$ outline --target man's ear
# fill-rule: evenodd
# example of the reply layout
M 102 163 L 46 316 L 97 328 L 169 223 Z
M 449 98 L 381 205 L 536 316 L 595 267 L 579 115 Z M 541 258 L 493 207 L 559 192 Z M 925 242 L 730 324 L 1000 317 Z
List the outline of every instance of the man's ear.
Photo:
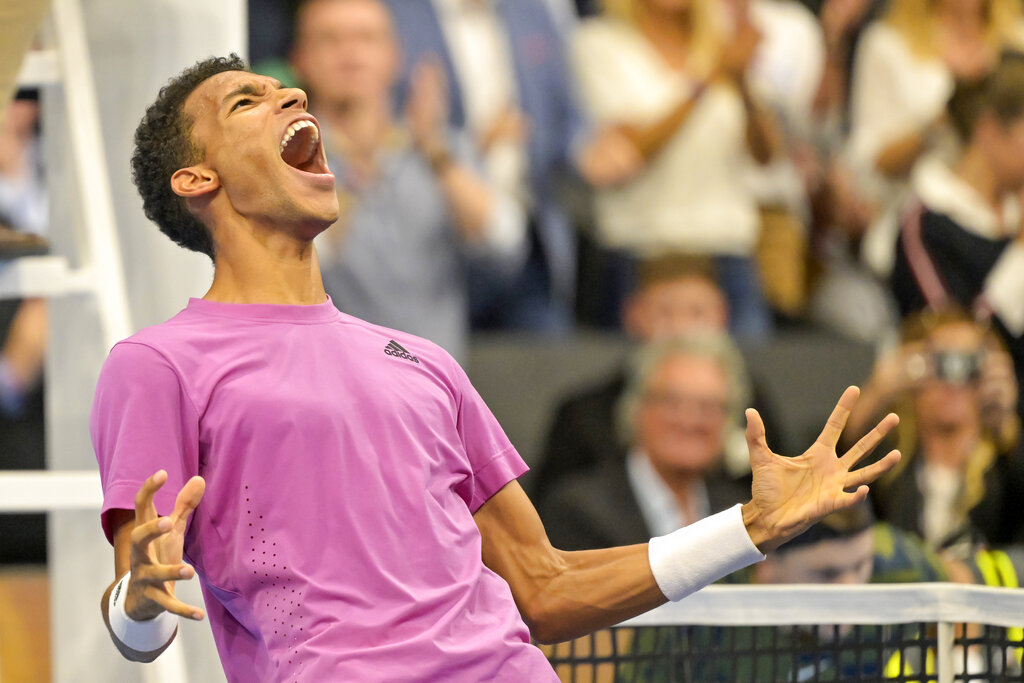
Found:
M 197 165 L 180 169 L 173 174 L 171 180 L 172 190 L 179 196 L 186 198 L 198 198 L 214 191 L 219 188 L 219 177 L 216 172 L 204 166 Z

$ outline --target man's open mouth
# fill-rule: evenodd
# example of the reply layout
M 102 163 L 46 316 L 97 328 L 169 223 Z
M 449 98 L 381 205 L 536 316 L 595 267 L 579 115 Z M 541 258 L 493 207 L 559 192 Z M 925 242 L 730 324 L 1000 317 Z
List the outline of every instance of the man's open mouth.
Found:
M 329 173 L 328 169 L 321 153 L 319 130 L 314 122 L 309 120 L 301 120 L 292 124 L 286 131 L 280 143 L 280 153 L 283 160 L 290 166 L 304 172 L 318 174 Z

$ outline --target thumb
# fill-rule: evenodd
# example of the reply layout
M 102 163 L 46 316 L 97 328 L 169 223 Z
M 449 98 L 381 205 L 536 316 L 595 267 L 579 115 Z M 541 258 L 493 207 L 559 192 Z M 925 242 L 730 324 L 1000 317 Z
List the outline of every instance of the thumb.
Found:
M 765 429 L 763 422 L 757 410 L 749 407 L 745 412 L 747 423 L 745 431 L 745 436 L 748 447 L 750 461 L 752 466 L 759 462 L 768 458 L 771 454 L 766 442 Z

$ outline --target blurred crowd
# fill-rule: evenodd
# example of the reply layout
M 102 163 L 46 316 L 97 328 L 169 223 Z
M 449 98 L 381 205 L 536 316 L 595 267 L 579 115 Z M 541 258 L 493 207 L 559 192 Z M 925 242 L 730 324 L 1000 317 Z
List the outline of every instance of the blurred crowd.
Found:
M 604 381 L 566 397 L 554 415 L 531 491 L 556 546 L 579 549 L 641 542 L 746 499 L 750 494 L 741 409 L 755 405 L 773 433 L 772 407 L 746 369 L 740 349 L 767 345 L 795 330 L 823 330 L 877 347 L 880 355 L 849 424 L 850 446 L 886 411 L 903 419 L 892 444 L 906 456 L 898 469 L 875 487 L 869 517 L 890 553 L 885 576 L 975 578 L 979 552 L 1015 552 L 1024 539 L 1024 457 L 1019 436 L 1022 405 L 1018 384 L 1024 364 L 1024 249 L 1020 228 L 1024 177 L 1024 20 L 1017 0 L 580 0 L 312 0 L 291 4 L 251 1 L 254 68 L 305 88 L 322 129 L 343 210 L 342 219 L 320 238 L 319 252 L 327 290 L 340 308 L 368 320 L 427 336 L 463 360 L 471 334 L 495 330 L 559 336 L 583 328 L 619 331 L 633 341 L 631 358 Z M 839 569 L 820 576 L 872 576 Z
M 871 503 L 852 520 L 833 520 L 743 581 L 954 580 L 1016 586 L 1024 539 L 1024 448 L 1020 436 L 1024 358 L 1024 233 L 1024 16 L 1017 0 L 364 0 L 249 0 L 253 69 L 304 88 L 319 123 L 342 209 L 341 220 L 317 239 L 326 290 L 340 309 L 371 322 L 425 336 L 464 361 L 473 334 L 496 331 L 564 337 L 585 328 L 627 336 L 633 349 L 624 365 L 599 383 L 567 396 L 554 414 L 531 492 L 555 544 L 570 550 L 641 542 L 749 498 L 742 410 L 757 407 L 772 435 L 775 414 L 739 349 L 770 345 L 791 331 L 822 330 L 877 347 L 879 357 L 848 428 L 851 446 L 884 412 L 895 411 L 902 421 L 892 441 L 905 458 L 872 492 Z M 40 378 L 46 310 L 29 301 L 11 319 L 0 354 L 0 419 L 17 419 Z M 24 132 L 35 126 L 34 104 L 11 108 L 0 141 L 0 230 L 43 233 L 19 183 L 33 176 L 39 160 Z M 15 256 L 25 243 L 0 240 L 0 257 Z
M 645 262 L 670 254 L 701 258 L 724 299 L 730 336 L 744 344 L 769 344 L 777 330 L 810 325 L 868 343 L 894 344 L 903 318 L 915 312 L 957 306 L 997 329 L 1016 359 L 1015 339 L 1024 331 L 1022 248 L 1016 242 L 1024 164 L 1015 132 L 1022 97 L 1017 49 L 1024 49 L 1024 20 L 1017 0 L 747 0 L 521 0 L 382 0 L 378 2 L 275 2 L 250 0 L 251 54 L 255 69 L 303 87 L 322 126 L 343 207 L 343 218 L 322 238 L 320 252 L 329 291 L 339 307 L 365 319 L 422 334 L 463 359 L 469 334 L 492 329 L 562 335 L 580 327 L 623 330 L 623 312 Z

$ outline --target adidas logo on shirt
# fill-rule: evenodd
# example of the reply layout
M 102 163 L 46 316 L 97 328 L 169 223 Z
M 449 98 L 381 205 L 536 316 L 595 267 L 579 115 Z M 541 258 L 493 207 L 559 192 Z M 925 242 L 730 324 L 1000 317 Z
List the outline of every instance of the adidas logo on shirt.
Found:
M 420 362 L 418 358 L 412 355 L 403 347 L 393 340 L 391 340 L 385 347 L 384 352 L 388 355 L 405 359 L 416 363 Z

